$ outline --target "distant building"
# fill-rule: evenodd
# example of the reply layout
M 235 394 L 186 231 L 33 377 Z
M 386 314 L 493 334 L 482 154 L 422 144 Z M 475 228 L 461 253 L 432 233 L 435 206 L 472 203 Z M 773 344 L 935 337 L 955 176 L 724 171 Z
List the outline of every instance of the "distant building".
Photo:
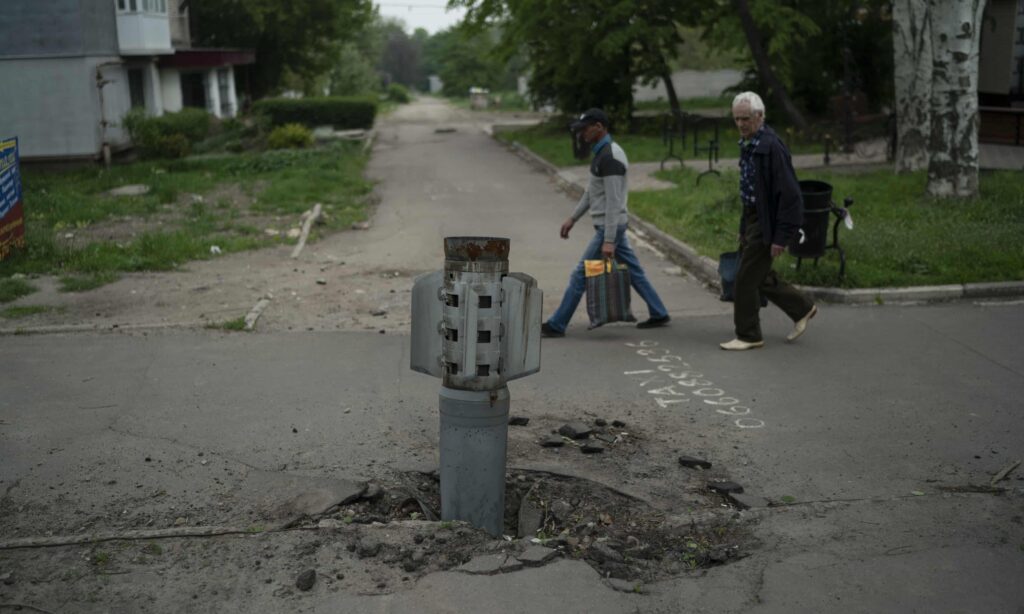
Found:
M 428 77 L 429 89 L 429 93 L 434 94 L 440 93 L 443 89 L 443 82 L 438 75 L 431 75 Z
M 154 116 L 188 107 L 203 108 L 216 117 L 233 117 L 239 110 L 234 67 L 254 62 L 254 53 L 248 50 L 192 48 L 187 0 L 5 0 L 0 5 L 0 91 L 4 91 L 4 109 L 0 116 L 0 137 L 18 136 L 22 159 L 69 158 L 94 158 L 103 155 L 105 147 L 115 150 L 131 145 L 127 134 L 120 121 L 131 108 L 141 107 Z
M 988 142 L 1019 145 L 1024 145 L 1024 0 L 988 0 L 980 26 L 981 34 L 979 59 L 978 92 L 980 111 L 980 140 Z

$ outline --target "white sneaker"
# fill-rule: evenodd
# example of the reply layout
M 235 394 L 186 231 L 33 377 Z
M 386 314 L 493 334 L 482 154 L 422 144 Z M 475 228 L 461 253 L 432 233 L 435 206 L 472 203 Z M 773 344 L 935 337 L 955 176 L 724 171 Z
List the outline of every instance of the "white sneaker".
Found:
M 748 342 L 738 339 L 733 339 L 732 341 L 726 342 L 720 344 L 721 349 L 731 351 L 741 351 L 759 348 L 764 346 L 764 341 Z
M 806 316 L 796 322 L 793 331 L 786 337 L 787 343 L 795 341 L 798 338 L 804 333 L 810 320 L 816 315 L 818 311 L 816 306 L 813 306 Z

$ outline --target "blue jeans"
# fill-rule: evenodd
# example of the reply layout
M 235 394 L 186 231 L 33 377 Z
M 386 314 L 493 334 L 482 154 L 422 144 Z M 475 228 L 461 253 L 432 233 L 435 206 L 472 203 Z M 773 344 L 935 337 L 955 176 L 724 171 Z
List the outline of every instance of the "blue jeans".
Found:
M 604 239 L 604 226 L 595 226 L 595 233 L 578 264 L 570 275 L 569 283 L 559 307 L 547 323 L 555 331 L 564 332 L 586 290 L 583 260 L 602 259 L 601 250 Z M 626 234 L 627 224 L 618 226 L 615 238 L 615 258 L 618 263 L 627 265 L 630 275 L 631 285 L 647 305 L 650 317 L 661 318 L 668 315 L 667 310 L 643 270 L 635 253 L 629 243 Z

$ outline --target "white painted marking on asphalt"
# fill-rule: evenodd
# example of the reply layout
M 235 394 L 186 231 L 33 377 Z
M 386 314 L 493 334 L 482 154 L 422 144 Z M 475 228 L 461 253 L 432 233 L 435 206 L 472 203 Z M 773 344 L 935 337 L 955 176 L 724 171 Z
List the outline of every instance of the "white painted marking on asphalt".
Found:
M 691 401 L 691 396 L 698 398 L 705 404 L 716 408 L 715 412 L 721 415 L 736 418 L 732 423 L 737 427 L 743 429 L 764 428 L 765 421 L 750 417 L 751 408 L 739 405 L 739 398 L 727 396 L 725 390 L 717 387 L 701 373 L 696 371 L 678 355 L 672 354 L 669 349 L 658 347 L 658 341 L 644 340 L 637 343 L 627 341 L 626 346 L 634 349 L 637 355 L 644 357 L 649 363 L 659 363 L 656 371 L 649 369 L 624 371 L 624 375 L 644 375 L 652 373 L 657 374 L 638 383 L 641 389 L 657 381 L 659 387 L 646 390 L 650 394 L 655 395 L 654 400 L 662 410 L 673 404 Z

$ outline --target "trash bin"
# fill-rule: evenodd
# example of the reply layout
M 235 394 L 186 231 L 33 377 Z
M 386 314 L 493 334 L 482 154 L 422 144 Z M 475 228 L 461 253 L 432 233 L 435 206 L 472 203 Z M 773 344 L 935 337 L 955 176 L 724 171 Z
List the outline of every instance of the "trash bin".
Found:
M 799 258 L 819 258 L 824 255 L 828 238 L 828 231 L 831 208 L 833 187 L 828 183 L 816 180 L 799 180 L 804 206 L 804 219 L 801 231 L 793 239 L 788 247 L 791 254 Z

